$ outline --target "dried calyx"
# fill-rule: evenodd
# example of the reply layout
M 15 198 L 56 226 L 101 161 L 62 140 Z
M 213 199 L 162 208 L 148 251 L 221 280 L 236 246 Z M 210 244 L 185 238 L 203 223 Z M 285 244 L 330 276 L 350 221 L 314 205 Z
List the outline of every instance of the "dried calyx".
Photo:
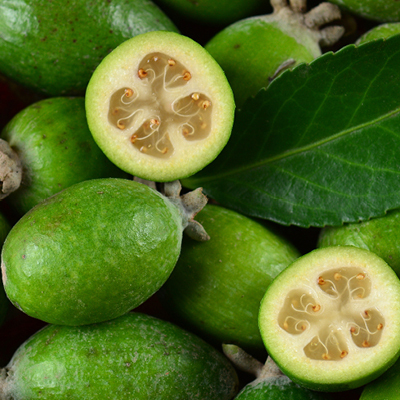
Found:
M 307 0 L 271 0 L 271 4 L 273 8 L 272 17 L 283 21 L 289 27 L 297 24 L 303 26 L 321 47 L 329 46 L 337 42 L 341 37 L 346 29 L 342 25 L 328 25 L 333 22 L 341 19 L 341 13 L 339 7 L 329 2 L 324 2 L 307 12 Z
M 1 187 L 0 196 L 0 201 L 16 190 L 20 187 L 22 176 L 22 165 L 19 158 L 17 154 L 5 140 L 0 139 L 0 183 Z
M 145 184 L 155 190 L 157 190 L 176 206 L 180 211 L 182 218 L 182 225 L 184 233 L 193 239 L 199 241 L 205 241 L 211 239 L 203 227 L 198 221 L 194 220 L 195 216 L 204 208 L 208 201 L 207 197 L 203 193 L 202 188 L 198 188 L 194 190 L 181 195 L 182 187 L 179 180 L 173 181 L 172 182 L 158 183 L 146 180 L 134 176 L 135 181 Z

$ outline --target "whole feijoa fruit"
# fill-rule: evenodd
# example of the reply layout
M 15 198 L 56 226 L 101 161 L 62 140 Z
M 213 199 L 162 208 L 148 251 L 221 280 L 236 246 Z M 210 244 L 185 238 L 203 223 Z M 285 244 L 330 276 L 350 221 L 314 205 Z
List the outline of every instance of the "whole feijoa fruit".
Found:
M 357 388 L 375 379 L 386 371 L 398 359 L 400 352 L 400 315 L 396 305 L 400 300 L 400 280 L 389 265 L 381 258 L 370 251 L 350 246 L 334 246 L 315 250 L 299 258 L 275 278 L 267 290 L 260 305 L 259 322 L 261 334 L 268 353 L 285 375 L 298 384 L 313 390 L 333 392 Z
M 384 22 L 395 21 L 400 21 L 400 8 L 397 0 L 331 0 L 332 3 L 336 4 L 342 8 L 358 16 L 368 19 L 376 21 Z
M 21 216 L 41 201 L 67 187 L 84 180 L 109 177 L 128 177 L 128 175 L 110 162 L 94 141 L 87 124 L 83 97 L 58 97 L 38 101 L 20 111 L 2 130 L 1 136 L 16 154 L 21 164 L 22 173 L 20 185 L 9 196 L 7 201 Z M 0 168 L 0 172 L 7 166 L 3 163 Z
M 293 245 L 270 229 L 258 222 L 236 212 L 217 205 L 207 204 L 196 218 L 211 237 L 209 241 L 199 242 L 187 237 L 183 238 L 181 254 L 171 275 L 158 293 L 170 313 L 185 327 L 216 344 L 227 343 L 234 343 L 253 353 L 259 353 L 265 351 L 258 327 L 258 316 L 259 304 L 268 286 L 277 275 L 300 255 Z
M 275 11 L 270 14 L 246 18 L 236 22 L 225 28 L 218 33 L 204 46 L 221 66 L 225 73 L 232 88 L 237 106 L 240 109 L 248 98 L 256 95 L 258 91 L 268 86 L 271 81 L 283 71 L 294 67 L 303 62 L 310 62 L 322 54 L 321 47 L 332 44 L 340 38 L 344 31 L 341 26 L 324 26 L 327 22 L 340 18 L 340 12 L 337 6 L 330 3 L 323 3 L 306 13 L 300 5 L 305 2 L 279 0 L 271 2 Z
M 350 245 L 372 251 L 386 261 L 400 278 L 400 210 L 391 210 L 384 216 L 356 223 L 350 223 L 335 227 L 328 226 L 323 228 L 320 232 L 317 246 L 321 247 Z
M 90 77 L 99 62 L 111 51 L 126 39 L 145 32 L 157 30 L 167 30 L 176 31 L 177 29 L 170 19 L 150 0 L 115 0 L 88 2 L 83 0 L 72 0 L 67 2 L 63 0 L 11 0 L 2 3 L 0 17 L 0 73 L 48 97 L 71 95 L 83 96 Z
M 182 232 L 188 221 L 188 216 L 182 214 L 176 198 L 170 200 L 164 195 L 142 183 L 125 179 L 105 178 L 85 181 L 71 186 L 45 200 L 25 214 L 13 227 L 7 236 L 2 251 L 2 272 L 4 288 L 8 297 L 15 306 L 27 314 L 46 322 L 63 325 L 79 325 L 99 322 L 118 317 L 139 305 L 156 292 L 169 276 L 177 260 L 181 248 Z
M 86 105 L 88 124 L 95 140 L 110 160 L 126 172 L 147 180 L 161 182 L 171 181 L 188 176 L 198 171 L 215 159 L 225 145 L 230 136 L 235 108 L 231 89 L 221 68 L 202 46 L 188 37 L 171 32 L 161 31 L 142 34 L 124 42 L 103 60 L 94 73 L 87 88 L 86 97 Z
M 374 40 L 384 38 L 388 38 L 394 35 L 400 34 L 400 22 L 388 22 L 376 26 L 372 28 L 365 33 L 357 40 L 355 44 L 358 45 Z
M 0 398 L 19 400 L 27 399 L 58 400 L 76 399 L 151 400 L 169 399 L 180 400 L 196 399 L 231 400 L 237 391 L 238 383 L 236 372 L 226 358 L 214 348 L 194 335 L 179 328 L 170 323 L 139 313 L 129 313 L 112 321 L 80 327 L 73 327 L 49 325 L 36 333 L 18 348 L 8 365 L 2 369 L 0 376 Z

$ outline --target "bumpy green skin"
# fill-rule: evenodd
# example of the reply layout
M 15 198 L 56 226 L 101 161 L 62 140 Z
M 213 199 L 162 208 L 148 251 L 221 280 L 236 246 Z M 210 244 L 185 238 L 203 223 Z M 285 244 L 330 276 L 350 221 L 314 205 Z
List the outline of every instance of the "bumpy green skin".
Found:
M 246 99 L 257 94 L 260 89 L 267 87 L 279 67 L 290 58 L 296 61 L 289 66 L 292 68 L 302 62 L 310 62 L 322 53 L 318 44 L 302 26 L 296 26 L 279 21 L 271 15 L 258 17 L 248 18 L 234 23 L 220 32 L 207 43 L 205 47 L 221 66 L 225 73 L 232 88 L 235 97 L 236 107 L 241 108 Z
M 385 22 L 394 21 L 400 21 L 400 8 L 397 0 L 329 0 L 333 3 L 348 11 L 365 18 L 377 21 Z
M 259 15 L 265 6 L 266 2 L 262 0 L 220 0 L 216 1 L 212 0 L 198 0 L 194 1 L 182 0 L 156 0 L 155 2 L 165 9 L 168 15 L 174 15 L 176 12 L 184 21 L 191 20 L 197 21 L 206 24 L 225 24 L 232 23 L 240 19 L 254 15 Z
M 128 175 L 111 163 L 95 142 L 89 130 L 86 120 L 84 97 L 57 97 L 36 102 L 18 113 L 6 126 L 2 132 L 1 137 L 7 141 L 20 158 L 23 168 L 23 175 L 21 187 L 8 197 L 7 201 L 20 215 L 24 214 L 41 201 L 65 188 L 82 181 L 90 179 L 109 177 L 128 177 Z
M 235 398 L 235 400 L 311 400 L 333 400 L 332 394 L 313 391 L 300 386 L 292 381 L 286 376 L 282 375 L 282 376 L 268 378 L 264 380 L 257 380 L 246 385 Z
M 23 216 L 12 228 L 3 246 L 2 259 L 3 281 L 7 295 L 14 305 L 29 315 L 47 322 L 64 325 L 78 325 L 104 321 L 120 316 L 142 303 L 161 286 L 170 274 L 180 253 L 182 234 L 182 219 L 177 207 L 156 191 L 144 185 L 130 180 L 110 178 L 85 181 L 74 185 L 44 201 Z
M 372 382 L 366 385 L 363 390 L 361 395 L 360 400 L 398 400 L 400 396 L 400 382 L 399 378 L 400 374 L 400 359 L 388 370 L 382 375 L 378 378 Z
M 50 400 L 95 399 L 124 400 L 159 400 L 163 399 L 186 400 L 190 399 L 231 400 L 237 391 L 237 377 L 233 368 L 222 354 L 196 336 L 177 327 L 170 323 L 140 313 L 130 313 L 112 321 L 83 327 L 65 327 L 49 325 L 34 335 L 17 350 L 12 360 L 3 372 L 3 395 L 2 399 L 25 400 L 46 399 Z
M 184 236 L 181 254 L 176 266 L 170 277 L 159 292 L 171 313 L 178 316 L 191 330 L 218 344 L 222 342 L 236 344 L 252 353 L 265 351 L 258 327 L 258 313 L 260 301 L 273 278 L 300 255 L 298 251 L 289 243 L 260 224 L 249 218 L 231 210 L 215 205 L 206 205 L 196 218 L 210 235 L 210 241 L 200 243 Z
M 2 324 L 3 323 L 7 313 L 10 304 L 7 298 L 4 290 L 3 285 L 0 285 L 0 324 Z M 8 221 L 3 213 L 0 213 L 0 241 L 1 247 L 3 244 L 5 239 L 11 228 L 11 225 L 9 221 Z
M 367 32 L 358 39 L 356 43 L 358 45 L 374 40 L 384 38 L 388 38 L 393 35 L 400 34 L 400 22 L 394 22 L 390 23 L 387 23 L 379 25 L 373 28 Z
M 346 224 L 339 227 L 324 227 L 321 231 L 318 242 L 318 247 L 323 247 L 343 245 L 349 245 L 369 250 L 383 258 L 392 268 L 400 278 L 400 210 L 389 211 L 386 216 L 358 223 Z
M 83 95 L 91 75 L 97 65 L 108 53 L 125 40 L 138 34 L 155 30 L 178 30 L 169 18 L 150 0 L 114 0 L 89 2 L 82 0 L 57 0 L 49 2 L 48 0 L 12 0 L 2 3 L 0 17 L 0 72 L 10 78 L 47 96 L 72 95 Z

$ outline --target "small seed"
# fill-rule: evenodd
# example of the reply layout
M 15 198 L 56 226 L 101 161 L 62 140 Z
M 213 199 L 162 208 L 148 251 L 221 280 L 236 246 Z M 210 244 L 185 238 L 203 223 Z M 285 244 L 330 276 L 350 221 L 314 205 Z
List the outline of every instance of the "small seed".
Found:
M 125 90 L 125 96 L 129 98 L 130 97 L 132 96 L 134 92 L 133 91 L 132 89 L 128 88 L 126 89 Z
M 321 307 L 318 303 L 317 305 L 312 306 L 313 311 L 316 312 L 320 311 Z
M 120 121 L 117 122 L 117 127 L 122 130 L 124 130 L 126 128 L 125 124 L 124 124 Z
M 133 134 L 130 139 L 131 143 L 135 143 L 138 137 L 137 134 Z
M 120 110 L 118 109 L 120 108 L 116 108 L 112 111 L 112 115 L 118 115 Z
M 357 330 L 356 327 L 351 327 L 350 329 L 350 333 L 353 334 L 355 334 Z
M 183 74 L 183 78 L 185 81 L 189 81 L 191 79 L 191 75 L 189 71 L 184 71 Z
M 357 273 L 356 279 L 361 280 L 363 280 L 365 278 L 365 274 L 361 273 L 359 273 L 358 275 Z
M 200 126 L 201 129 L 205 129 L 207 126 L 207 125 L 204 121 Z
M 331 359 L 331 358 L 328 353 L 324 353 L 322 356 L 322 357 L 324 360 L 328 360 Z
M 366 318 L 370 317 L 369 311 L 367 310 L 364 311 L 364 315 Z
M 176 64 L 175 60 L 171 59 L 168 59 L 168 65 L 170 66 L 174 66 Z
M 323 277 L 319 277 L 318 280 L 318 284 L 320 285 L 324 285 L 325 283 L 325 279 L 324 281 Z
M 154 118 L 150 120 L 150 125 L 151 127 L 158 126 L 160 125 L 160 121 L 157 119 Z
M 377 330 L 382 330 L 383 328 L 383 324 L 381 323 L 380 322 L 377 326 Z
M 349 353 L 345 350 L 343 350 L 340 355 L 341 358 L 343 358 L 347 356 L 348 354 Z
M 200 96 L 198 93 L 193 93 L 191 96 L 192 99 L 196 101 L 199 100 Z
M 210 107 L 211 103 L 209 100 L 204 100 L 206 101 L 203 101 L 201 105 L 204 110 L 205 110 Z
M 300 328 L 303 332 L 304 331 L 307 329 L 307 326 L 304 324 L 302 324 Z
M 362 346 L 365 347 L 370 347 L 370 343 L 366 340 L 365 339 L 362 343 Z
M 339 280 L 343 277 L 342 276 L 341 274 L 337 272 L 337 273 L 334 274 L 334 279 L 338 281 Z
M 162 150 L 161 151 L 162 154 L 166 154 L 168 152 L 168 148 L 166 147 Z
M 285 321 L 283 324 L 283 328 L 286 330 L 288 330 L 289 326 L 287 322 Z
M 139 150 L 144 153 L 148 152 L 147 151 L 147 148 L 144 146 L 142 146 Z
M 147 77 L 147 72 L 142 68 L 141 67 L 138 71 L 138 75 L 140 79 L 143 79 Z
M 183 136 L 186 137 L 189 135 L 189 130 L 187 128 L 183 128 L 182 131 Z

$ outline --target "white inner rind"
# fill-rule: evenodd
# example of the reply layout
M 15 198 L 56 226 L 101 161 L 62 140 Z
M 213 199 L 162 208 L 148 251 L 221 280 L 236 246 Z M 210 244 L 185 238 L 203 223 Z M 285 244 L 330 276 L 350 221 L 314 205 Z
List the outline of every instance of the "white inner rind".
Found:
M 374 254 L 364 250 L 344 246 L 320 249 L 302 257 L 278 276 L 268 289 L 261 303 L 259 325 L 264 342 L 271 356 L 284 371 L 295 380 L 310 386 L 322 384 L 331 385 L 368 380 L 368 376 L 390 365 L 400 352 L 400 314 L 396 310 L 400 300 L 400 282 L 394 272 L 384 261 Z
M 234 104 L 232 92 L 224 74 L 214 59 L 199 45 L 188 38 L 171 32 L 149 32 L 126 41 L 105 58 L 93 74 L 86 93 L 86 108 L 89 127 L 96 142 L 110 160 L 127 172 L 142 178 L 157 181 L 165 181 L 179 179 L 195 173 L 213 160 L 220 152 L 229 138 L 233 122 Z M 147 133 L 140 131 L 141 127 L 147 128 L 144 124 L 153 120 L 168 134 L 158 145 L 160 152 L 151 152 L 141 151 L 141 147 L 132 137 L 135 133 L 144 137 Z M 152 72 L 144 78 L 139 71 L 156 68 L 156 74 L 160 83 L 165 77 L 173 79 L 180 76 L 178 72 L 171 76 L 163 72 L 163 66 L 157 68 L 153 56 L 159 56 L 162 64 L 172 60 L 190 74 L 190 79 L 177 80 L 178 84 L 152 84 L 148 78 Z M 126 111 L 134 115 L 130 125 L 125 127 L 117 126 L 117 119 L 110 118 L 110 113 L 116 108 L 126 89 L 133 91 L 128 94 L 140 104 L 136 114 L 133 105 Z M 199 95 L 199 105 L 208 104 L 203 111 L 206 127 L 201 133 L 201 122 L 191 120 L 185 116 L 176 119 L 184 101 L 196 99 Z M 196 128 L 197 135 L 189 137 L 192 127 Z M 163 121 L 158 120 L 161 114 Z M 164 128 L 169 123 L 169 128 Z M 152 136 L 158 138 L 157 134 Z

